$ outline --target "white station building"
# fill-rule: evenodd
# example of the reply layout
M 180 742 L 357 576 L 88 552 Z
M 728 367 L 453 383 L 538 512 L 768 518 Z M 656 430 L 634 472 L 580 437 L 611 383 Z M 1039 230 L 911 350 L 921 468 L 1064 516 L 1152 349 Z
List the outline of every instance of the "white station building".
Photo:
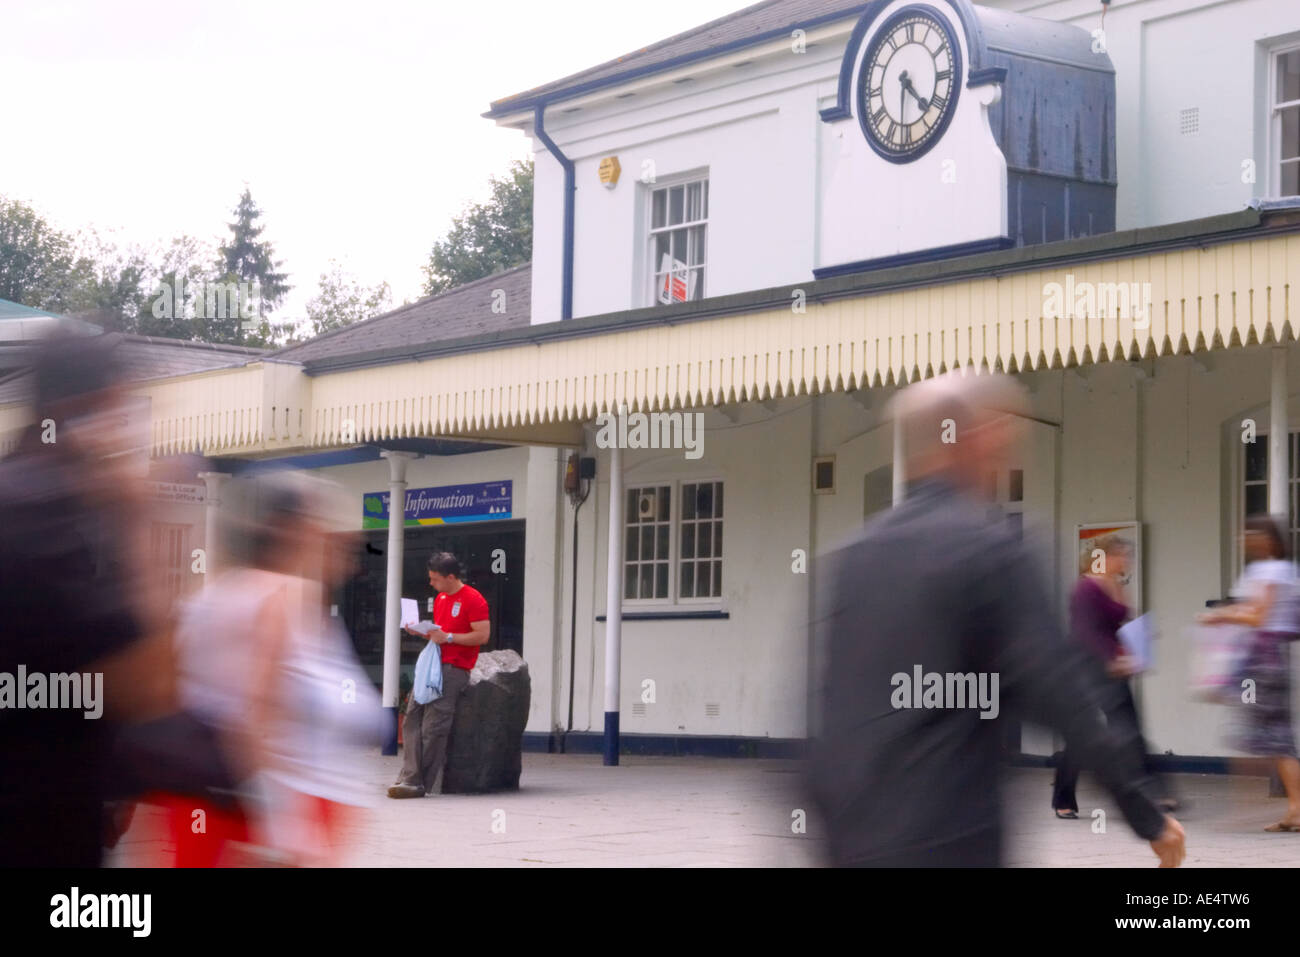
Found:
M 989 480 L 1008 518 L 1039 544 L 1063 614 L 1081 550 L 1100 529 L 1121 529 L 1141 546 L 1132 600 L 1160 623 L 1154 668 L 1139 683 L 1148 739 L 1174 768 L 1223 767 L 1222 710 L 1189 696 L 1193 654 L 1185 630 L 1205 602 L 1222 598 L 1241 569 L 1238 532 L 1247 513 L 1287 513 L 1296 543 L 1300 370 L 1300 6 L 1288 0 L 873 0 L 768 0 L 608 63 L 493 103 L 486 117 L 529 137 L 536 152 L 533 263 L 286 350 L 147 383 L 154 460 L 205 455 L 206 511 L 219 510 L 223 486 L 265 468 L 314 468 L 350 490 L 366 541 L 362 572 L 337 606 L 391 707 L 414 649 L 399 650 L 397 598 L 427 598 L 423 556 L 445 547 L 460 552 L 493 607 L 496 646 L 520 650 L 533 678 L 528 746 L 595 751 L 616 727 L 625 750 L 796 755 L 813 729 L 820 661 L 808 629 L 820 555 L 895 498 L 894 434 L 883 407 L 900 385 L 952 369 L 1014 373 L 1031 389 L 1034 408 L 1023 462 Z M 677 414 L 680 447 L 639 448 L 638 413 Z M 1012 726 L 1007 745 L 1029 762 L 1055 750 L 1049 733 Z M 627 447 L 610 447 L 599 416 L 626 409 Z M 0 405 L 0 425 L 21 425 L 30 410 Z M 406 495 L 405 527 L 388 525 L 389 504 Z

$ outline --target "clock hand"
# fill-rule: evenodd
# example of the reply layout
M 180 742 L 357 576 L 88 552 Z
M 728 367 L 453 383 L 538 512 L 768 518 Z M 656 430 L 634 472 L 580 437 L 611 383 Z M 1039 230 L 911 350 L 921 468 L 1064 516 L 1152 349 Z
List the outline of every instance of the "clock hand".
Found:
M 904 91 L 910 94 L 915 98 L 923 114 L 928 107 L 929 101 L 919 96 L 912 84 L 905 71 L 900 75 L 900 80 Z

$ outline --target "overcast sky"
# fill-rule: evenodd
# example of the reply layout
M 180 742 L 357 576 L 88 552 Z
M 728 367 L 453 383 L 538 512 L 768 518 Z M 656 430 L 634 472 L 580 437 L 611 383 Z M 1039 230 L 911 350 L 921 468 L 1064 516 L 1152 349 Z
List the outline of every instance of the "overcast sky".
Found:
M 86 227 L 146 246 L 184 233 L 217 242 L 245 183 L 264 212 L 263 223 L 296 288 L 278 316 L 297 318 L 331 257 L 367 284 L 388 280 L 396 302 L 419 298 L 429 248 L 466 204 L 487 197 L 487 178 L 529 154 L 528 139 L 480 117 L 492 101 L 602 62 L 748 5 L 744 0 L 476 0 L 311 0 L 0 0 L 0 38 L 3 42 L 5 131 L 0 151 L 0 194 L 27 201 L 68 232 Z

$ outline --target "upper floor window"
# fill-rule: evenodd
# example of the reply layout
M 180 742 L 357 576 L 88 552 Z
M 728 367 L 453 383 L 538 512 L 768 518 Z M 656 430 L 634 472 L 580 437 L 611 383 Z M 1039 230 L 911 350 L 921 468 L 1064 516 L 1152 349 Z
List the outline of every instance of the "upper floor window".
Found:
M 1300 46 L 1277 51 L 1273 54 L 1272 81 L 1271 139 L 1273 144 L 1271 161 L 1274 165 L 1275 194 L 1285 196 L 1300 195 Z
M 708 177 L 698 177 L 684 181 L 652 188 L 649 245 L 650 266 L 648 271 L 653 278 L 653 302 L 661 304 L 704 299 L 706 264 L 706 236 L 708 213 Z

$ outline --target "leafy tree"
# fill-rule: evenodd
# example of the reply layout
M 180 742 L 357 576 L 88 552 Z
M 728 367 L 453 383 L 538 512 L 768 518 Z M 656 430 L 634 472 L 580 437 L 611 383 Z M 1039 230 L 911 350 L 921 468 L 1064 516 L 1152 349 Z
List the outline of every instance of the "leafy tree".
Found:
M 67 278 L 67 311 L 108 331 L 137 332 L 142 316 L 147 315 L 153 268 L 148 251 L 136 245 L 118 246 L 92 231 L 79 235 L 77 257 Z
M 155 255 L 151 273 L 150 293 L 147 303 L 140 313 L 136 332 L 145 335 L 185 339 L 198 339 L 196 316 L 204 308 L 197 302 L 206 284 L 211 280 L 215 252 L 208 243 L 183 235 L 172 240 L 167 247 Z
M 270 323 L 269 315 L 281 302 L 291 287 L 287 283 L 287 274 L 280 271 L 283 263 L 275 259 L 273 246 L 260 238 L 265 228 L 257 222 L 263 215 L 253 200 L 249 189 L 245 188 L 234 211 L 235 220 L 228 224 L 231 236 L 218 250 L 215 284 L 241 289 L 236 308 L 232 310 L 228 298 L 224 308 L 213 309 L 213 301 L 209 299 L 195 316 L 195 331 L 199 338 L 211 342 L 254 345 L 269 345 L 287 329 Z M 249 320 L 258 324 L 257 330 L 246 330 L 244 326 Z M 246 302 L 245 294 L 252 299 Z
M 457 218 L 444 238 L 435 242 L 425 269 L 425 295 L 434 295 L 463 284 L 529 262 L 532 254 L 532 206 L 534 167 L 532 161 L 514 161 L 504 178 L 491 177 L 491 198 L 485 203 L 471 205 Z
M 320 274 L 317 294 L 306 303 L 307 320 L 310 324 L 310 335 L 315 336 L 378 315 L 391 307 L 392 297 L 388 282 L 383 282 L 373 287 L 364 287 L 355 278 L 345 275 L 339 263 L 331 259 L 329 270 Z
M 51 225 L 28 204 L 0 196 L 0 298 L 59 313 L 66 312 L 77 302 L 73 273 L 76 266 L 75 239 Z

